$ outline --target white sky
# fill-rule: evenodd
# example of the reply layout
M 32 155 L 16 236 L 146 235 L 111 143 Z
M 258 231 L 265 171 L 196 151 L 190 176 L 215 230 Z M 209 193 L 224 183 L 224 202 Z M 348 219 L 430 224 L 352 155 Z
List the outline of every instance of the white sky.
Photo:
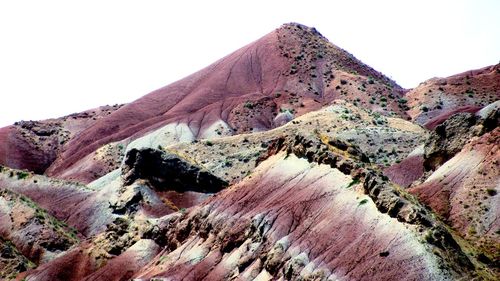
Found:
M 237 49 L 261 37 L 286 22 L 296 22 L 315 27 L 332 42 L 350 52 L 359 59 L 394 79 L 403 87 L 410 88 L 427 79 L 436 76 L 446 76 L 472 69 L 498 63 L 500 59 L 500 0 L 488 0 L 362 1 L 272 1 L 130 1 L 124 0 L 46 1 L 0 0 L 0 127 L 21 120 L 34 120 L 60 116 L 81 111 L 102 105 L 129 102 L 194 72 Z

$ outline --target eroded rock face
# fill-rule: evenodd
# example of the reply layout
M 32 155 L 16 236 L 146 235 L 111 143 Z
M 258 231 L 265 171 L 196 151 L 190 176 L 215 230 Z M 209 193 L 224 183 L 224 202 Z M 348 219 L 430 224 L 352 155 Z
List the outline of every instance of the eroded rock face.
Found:
M 472 265 L 461 251 L 444 227 L 434 229 L 421 222 L 414 214 L 427 212 L 421 208 L 413 212 L 407 212 L 413 204 L 408 201 L 401 212 L 411 219 L 396 219 L 379 211 L 389 199 L 375 198 L 365 195 L 362 184 L 354 182 L 352 177 L 329 165 L 312 163 L 303 158 L 281 152 L 263 162 L 252 175 L 233 187 L 220 193 L 184 216 L 174 219 L 164 226 L 164 232 L 156 234 L 161 237 L 165 236 L 169 244 L 157 257 L 155 262 L 143 269 L 136 277 L 143 278 L 164 278 L 199 280 L 228 280 L 236 277 L 245 280 L 263 277 L 288 280 L 315 279 L 392 280 L 398 279 L 413 280 L 451 280 L 472 270 Z M 436 244 L 443 248 L 440 252 L 457 259 L 440 258 L 418 241 L 426 231 L 436 239 Z M 400 210 L 387 209 L 396 218 Z M 374 181 L 370 180 L 364 184 L 370 187 Z M 396 266 L 404 261 L 405 267 Z M 394 195 L 399 201 L 403 200 L 400 196 Z M 451 266 L 457 260 L 462 263 Z
M 123 175 L 118 171 L 91 185 L 93 192 L 107 192 L 107 207 L 112 218 L 101 231 L 92 235 L 77 247 L 23 275 L 38 280 L 118 280 L 122 278 L 166 278 L 198 280 L 217 280 L 265 278 L 283 278 L 289 280 L 297 280 L 302 278 L 363 280 L 375 277 L 379 280 L 452 280 L 462 276 L 474 277 L 476 258 L 465 253 L 444 225 L 406 193 L 388 182 L 384 176 L 375 170 L 359 147 L 339 139 L 329 138 L 320 134 L 279 138 L 267 145 L 267 152 L 257 161 L 258 167 L 240 182 L 222 191 L 186 211 L 173 212 L 166 209 L 164 213 L 158 212 L 162 207 L 162 189 L 169 185 L 168 173 L 199 173 L 202 169 L 171 153 L 149 149 L 131 151 L 124 164 Z M 205 182 L 192 176 L 191 187 L 201 184 L 196 190 L 202 190 Z M 153 163 L 156 169 L 145 163 Z M 126 271 L 122 269 L 128 263 Z
M 56 159 L 59 154 L 70 139 L 74 137 L 77 133 L 89 127 L 99 119 L 110 114 L 121 106 L 116 105 L 114 106 L 104 106 L 76 114 L 69 115 L 61 118 L 38 121 L 20 121 L 11 126 L 0 128 L 0 163 L 9 167 L 19 169 L 27 169 L 36 173 L 40 174 L 44 173 L 47 169 Z
M 267 277 L 291 279 L 308 278 L 336 278 L 365 279 L 372 276 L 383 279 L 404 278 L 418 280 L 452 279 L 459 275 L 472 276 L 474 272 L 468 257 L 442 225 L 426 210 L 398 191 L 379 174 L 370 170 L 371 165 L 358 147 L 342 140 L 312 135 L 298 136 L 279 139 L 267 145 L 268 153 L 262 156 L 256 169 L 239 183 L 220 192 L 187 211 L 169 210 L 162 200 L 161 181 L 153 185 L 148 180 L 160 176 L 154 173 L 145 172 L 141 162 L 151 156 L 159 169 L 171 167 L 164 163 L 185 161 L 182 157 L 156 150 L 137 150 L 124 167 L 124 177 L 117 171 L 90 186 L 98 192 L 106 191 L 110 220 L 99 233 L 92 234 L 75 248 L 27 273 L 26 277 L 41 280 L 118 280 L 122 278 L 139 278 L 162 277 L 197 280 L 253 279 Z M 188 171 L 200 171 L 186 164 L 179 164 Z M 135 173 L 130 184 L 123 179 Z M 406 263 L 404 272 L 397 264 Z M 353 261 L 364 266 L 352 267 Z M 374 270 L 367 273 L 365 264 Z M 192 181 L 192 185 L 204 183 Z
M 385 174 L 394 182 L 406 188 L 423 182 L 431 174 L 443 164 L 462 150 L 465 145 L 480 136 L 497 128 L 499 123 L 499 114 L 500 101 L 498 101 L 476 110 L 472 113 L 460 112 L 455 114 L 451 114 L 431 131 L 426 140 L 403 159 L 383 170 Z
M 500 111 L 497 104 L 492 104 L 493 109 L 488 111 L 484 117 L 477 114 L 463 113 L 455 114 L 443 123 L 437 126 L 425 144 L 424 164 L 427 170 L 434 170 L 461 150 L 465 144 L 471 140 L 475 136 L 479 136 L 496 128 L 499 125 Z
M 32 201 L 26 197 L 4 189 L 0 189 L 0 239 L 9 243 L 4 242 L 4 248 L 7 252 L 13 245 L 17 250 L 11 251 L 12 255 L 21 255 L 26 258 L 20 260 L 19 266 L 28 264 L 26 260 L 31 261 L 36 264 L 44 263 L 54 259 L 54 257 L 66 251 L 72 246 L 78 242 L 75 231 L 71 229 L 64 223 L 54 218 L 44 210 L 40 208 Z
M 433 129 L 454 114 L 462 112 L 474 113 L 483 107 L 500 99 L 500 64 L 480 68 L 444 78 L 433 78 L 420 84 L 419 86 L 409 91 L 405 96 L 407 100 L 408 109 L 407 113 L 415 123 L 425 126 L 426 128 Z
M 10 241 L 6 241 L 0 238 L 0 280 L 6 280 L 13 279 L 17 276 L 19 272 L 23 272 L 35 266 L 32 262 L 20 253 L 14 245 Z
M 500 155 L 499 149 L 500 137 L 500 129 L 496 129 L 478 138 L 475 138 L 449 160 L 445 162 L 422 183 L 410 188 L 410 192 L 416 195 L 423 202 L 444 218 L 461 236 L 470 241 L 476 246 L 477 255 L 487 255 L 483 259 L 490 262 L 498 260 L 500 251 L 498 244 L 500 238 L 498 217 L 500 216 L 500 207 L 498 198 L 500 171 L 499 167 Z
M 367 278 L 366 272 L 358 272 L 345 263 L 348 269 L 342 269 L 343 259 L 350 259 L 349 251 L 335 252 L 335 243 L 350 243 L 347 241 L 359 241 L 356 235 L 365 235 L 363 230 L 356 228 L 375 227 L 368 222 L 368 216 L 379 214 L 398 221 L 416 233 L 434 248 L 433 253 L 439 253 L 439 261 L 435 261 L 439 268 L 448 268 L 448 273 L 426 272 L 421 262 L 418 271 L 404 271 L 404 279 L 450 279 L 469 274 L 475 268 L 450 233 L 424 208 L 414 203 L 410 196 L 396 190 L 380 175 L 361 168 L 354 168 L 333 148 L 319 140 L 298 137 L 290 140 L 281 140 L 269 147 L 271 157 L 261 163 L 252 175 L 233 187 L 224 191 L 190 212 L 187 216 L 169 218 L 152 237 L 162 237 L 168 246 L 157 258 L 155 263 L 138 275 L 144 278 L 173 276 L 180 278 L 218 280 L 234 278 L 251 279 L 259 276 L 290 279 L 309 278 L 352 278 L 357 280 Z M 364 250 L 367 256 L 378 256 L 385 262 L 393 258 L 398 259 L 399 250 L 387 248 L 371 251 L 369 245 L 353 246 L 352 251 Z M 385 279 L 398 278 L 398 272 L 385 267 L 384 272 L 376 270 L 370 272 L 370 276 Z M 356 212 L 363 210 L 363 206 L 374 206 L 369 213 L 363 212 L 363 224 L 342 222 L 356 217 Z M 357 263 L 377 263 L 376 258 L 366 262 L 358 256 Z M 308 157 L 309 161 L 296 157 L 295 153 Z M 328 232 L 330 238 L 325 238 L 324 231 Z M 398 264 L 393 259 L 388 264 Z M 283 150 L 288 151 L 289 155 L 283 154 Z M 337 258 L 328 258 L 330 254 Z
M 444 219 L 447 224 L 463 239 L 474 245 L 473 255 L 493 267 L 499 267 L 494 261 L 498 260 L 499 256 L 498 242 L 500 238 L 498 219 L 500 211 L 496 196 L 499 191 L 499 166 L 500 156 L 498 152 L 499 134 L 498 122 L 499 118 L 499 102 L 497 101 L 478 110 L 474 114 L 468 113 L 459 113 L 452 116 L 436 127 L 424 144 L 409 155 L 400 163 L 392 166 L 384 171 L 391 180 L 405 187 L 423 203 Z
M 155 187 L 160 190 L 172 190 L 180 192 L 189 191 L 193 191 L 209 193 L 214 193 L 220 191 L 229 184 L 224 180 L 215 176 L 201 167 L 175 154 L 153 149 L 141 149 L 143 150 L 132 149 L 127 155 L 125 161 L 125 165 L 122 169 L 125 184 L 130 184 L 139 179 L 144 179 L 148 181 Z

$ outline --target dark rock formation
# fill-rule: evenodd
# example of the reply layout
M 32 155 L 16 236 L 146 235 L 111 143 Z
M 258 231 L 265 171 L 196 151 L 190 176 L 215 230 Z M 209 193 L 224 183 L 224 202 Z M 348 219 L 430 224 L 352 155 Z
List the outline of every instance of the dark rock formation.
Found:
M 122 172 L 125 184 L 130 184 L 139 179 L 145 179 L 159 190 L 173 190 L 178 192 L 193 191 L 208 193 L 214 193 L 220 191 L 228 185 L 226 181 L 216 176 L 199 166 L 175 154 L 170 153 L 154 149 L 132 149 L 126 156 Z
M 15 246 L 10 241 L 6 241 L 0 238 L 0 280 L 7 280 L 14 279 L 20 271 L 22 272 L 34 267 L 36 265 L 31 262 L 17 250 Z

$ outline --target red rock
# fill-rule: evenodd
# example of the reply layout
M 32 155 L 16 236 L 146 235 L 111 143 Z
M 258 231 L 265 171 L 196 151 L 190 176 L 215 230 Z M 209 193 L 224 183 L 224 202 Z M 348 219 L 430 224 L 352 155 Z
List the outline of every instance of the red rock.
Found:
M 357 60 L 353 56 L 330 43 L 313 29 L 294 24 L 288 24 L 192 75 L 149 94 L 121 108 L 108 116 L 97 120 L 95 124 L 71 139 L 57 159 L 47 171 L 47 175 L 88 182 L 101 175 L 101 168 L 87 157 L 105 144 L 126 139 L 133 140 L 165 125 L 178 122 L 187 125 L 195 138 L 202 137 L 214 122 L 223 121 L 233 130 L 239 133 L 273 128 L 273 120 L 282 106 L 287 106 L 299 115 L 318 109 L 335 99 L 342 98 L 353 100 L 360 98 L 359 102 L 369 108 L 384 112 L 391 110 L 405 116 L 404 112 L 398 106 L 397 101 L 389 99 L 385 108 L 368 103 L 370 94 L 377 92 L 376 97 L 385 96 L 400 96 L 403 90 L 396 84 L 378 72 Z M 350 79 L 348 84 L 339 83 L 343 79 Z M 345 97 L 340 94 L 341 90 L 346 92 Z M 347 72 L 355 72 L 359 75 L 353 75 Z M 315 45 L 302 45 L 308 42 Z
M 432 280 L 449 277 L 450 272 L 442 271 L 431 265 L 432 255 L 420 244 L 418 235 L 393 219 L 379 212 L 370 198 L 356 190 L 356 185 L 347 189 L 352 178 L 325 165 L 311 164 L 292 155 L 285 159 L 282 153 L 263 162 L 252 175 L 242 182 L 222 192 L 191 211 L 177 229 L 183 229 L 182 225 L 195 227 L 176 250 L 161 252 L 156 261 L 137 274 L 138 278 L 166 277 L 176 279 L 188 278 L 192 280 L 223 280 L 238 276 L 245 279 L 268 274 L 277 278 L 291 279 L 318 276 L 364 280 L 370 279 L 377 280 Z M 173 240 L 175 230 L 168 237 Z
M 407 112 L 415 122 L 431 129 L 433 128 L 455 113 L 462 112 L 468 112 L 472 113 L 485 105 L 492 103 L 500 99 L 500 64 L 498 64 L 475 70 L 472 70 L 445 78 L 432 78 L 422 83 L 417 87 L 406 93 L 409 109 Z
M 498 231 L 500 225 L 497 219 L 500 213 L 500 206 L 496 204 L 498 195 L 493 195 L 499 192 L 498 187 L 500 153 L 499 149 L 500 137 L 500 129 L 496 128 L 495 130 L 471 141 L 456 155 L 441 166 L 423 183 L 409 189 L 411 193 L 415 194 L 420 200 L 429 206 L 463 236 L 474 244 L 478 246 L 498 260 L 499 254 L 498 242 L 499 236 Z
M 391 181 L 403 187 L 407 187 L 417 180 L 423 176 L 424 172 L 424 160 L 423 155 L 413 155 L 404 159 L 399 163 L 393 165 L 384 170 L 384 174 L 388 176 Z
M 114 106 L 105 106 L 80 113 L 70 115 L 56 119 L 51 119 L 40 121 L 24 121 L 16 122 L 15 125 L 0 128 L 0 163 L 9 167 L 19 169 L 27 169 L 36 173 L 41 174 L 51 165 L 61 151 L 66 142 L 83 130 L 94 124 L 96 120 L 110 114 L 121 106 L 116 105 Z

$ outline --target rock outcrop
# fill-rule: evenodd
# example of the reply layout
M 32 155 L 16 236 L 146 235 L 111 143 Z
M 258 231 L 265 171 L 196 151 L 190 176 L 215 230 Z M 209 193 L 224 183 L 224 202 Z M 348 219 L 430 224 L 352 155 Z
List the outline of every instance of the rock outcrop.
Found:
M 499 280 L 500 226 L 499 111 L 498 65 L 442 79 L 432 79 L 407 93 L 394 82 L 329 42 L 317 30 L 297 24 L 286 24 L 271 33 L 192 75 L 123 106 L 105 107 L 56 119 L 20 122 L 0 130 L 0 162 L 12 167 L 0 166 L 0 279 L 33 280 L 436 280 Z
M 475 245 L 477 255 L 484 255 L 483 259 L 489 262 L 498 261 L 500 250 L 498 242 L 500 238 L 500 225 L 499 221 L 500 213 L 500 207 L 498 200 L 500 171 L 499 167 L 500 155 L 499 148 L 500 138 L 500 129 L 496 129 L 478 138 L 474 138 L 449 160 L 445 162 L 422 183 L 410 188 L 410 192 L 416 195 L 421 201 L 429 206 L 456 230 L 463 237 Z
M 427 170 L 434 170 L 461 150 L 466 143 L 470 141 L 473 137 L 480 136 L 498 127 L 500 116 L 500 100 L 486 107 L 477 114 L 463 113 L 456 114 L 452 116 L 447 120 L 436 127 L 425 144 L 424 164 Z
M 141 149 L 143 150 L 132 149 L 126 156 L 122 170 L 124 178 L 124 183 L 128 185 L 139 179 L 145 179 L 158 190 L 171 190 L 179 192 L 190 191 L 209 193 L 217 193 L 228 185 L 226 181 L 215 176 L 201 167 L 175 154 L 153 149 Z
M 35 265 L 19 252 L 15 246 L 11 242 L 0 239 L 0 280 L 10 280 L 15 278 L 19 273 L 35 267 Z

